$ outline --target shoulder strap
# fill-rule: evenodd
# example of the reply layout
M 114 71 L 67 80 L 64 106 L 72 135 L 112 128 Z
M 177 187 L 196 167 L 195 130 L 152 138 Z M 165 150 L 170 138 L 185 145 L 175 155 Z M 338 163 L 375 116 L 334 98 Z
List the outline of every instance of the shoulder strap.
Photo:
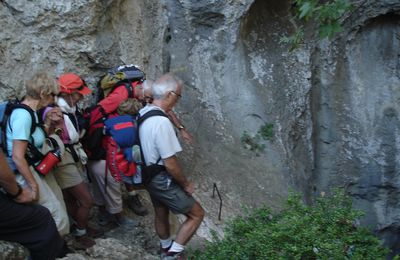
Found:
M 55 150 L 59 150 L 60 148 L 57 142 L 54 138 L 49 136 L 48 138 L 47 136 L 47 138 L 51 144 L 54 151 Z
M 147 119 L 154 116 L 163 116 L 168 118 L 168 116 L 162 111 L 158 109 L 153 109 L 155 110 L 150 110 L 150 111 L 141 116 L 140 115 L 137 121 L 139 126 L 141 124 Z
M 101 115 L 102 116 L 95 121 L 92 123 L 96 123 L 103 122 L 108 118 L 109 114 L 107 114 L 103 107 L 100 105 L 95 105 L 97 106 L 93 107 L 92 111 L 93 111 L 97 109 L 98 109 L 98 110 Z
M 162 111 L 158 109 L 153 109 L 155 110 L 151 110 L 138 118 L 137 123 L 138 127 L 137 136 L 137 140 L 139 141 L 140 147 L 142 146 L 141 143 L 141 141 L 139 135 L 139 128 L 142 123 L 147 119 L 154 116 L 163 116 L 168 118 L 168 116 Z M 140 151 L 142 159 L 144 165 L 146 165 L 146 163 L 145 158 L 143 153 L 143 149 L 141 148 Z M 159 158 L 155 164 L 157 164 L 160 162 L 161 158 L 160 156 Z
M 37 125 L 36 118 L 34 114 L 35 113 L 32 108 L 31 108 L 27 105 L 20 103 L 16 104 L 13 104 L 11 108 L 10 114 L 11 116 L 11 112 L 15 109 L 20 108 L 24 109 L 29 112 L 29 113 L 31 117 L 32 125 L 31 123 L 30 135 L 32 135 L 35 130 Z
M 107 95 L 107 96 L 111 94 L 115 89 L 121 86 L 124 86 L 126 89 L 128 93 L 128 98 L 133 98 L 134 96 L 133 86 L 132 86 L 131 82 L 128 81 L 128 82 L 117 83 L 115 84 Z
M 77 118 L 74 113 L 61 112 L 64 113 L 62 114 L 68 116 L 68 117 L 73 125 L 76 131 L 79 133 L 80 129 L 79 128 L 79 123 L 77 119 Z
M 128 83 L 124 83 L 124 85 L 128 93 L 128 98 L 134 98 L 134 93 L 132 84 L 129 82 Z
M 2 127 L 2 131 L 4 130 L 3 150 L 8 154 L 7 152 L 7 148 L 6 131 L 6 127 L 7 121 L 10 126 L 11 131 L 12 131 L 10 123 L 10 117 L 13 110 L 19 108 L 24 109 L 29 112 L 29 113 L 31 117 L 31 123 L 32 121 L 30 132 L 30 137 L 31 137 L 33 142 L 34 142 L 33 137 L 33 132 L 35 131 L 36 127 L 38 124 L 36 120 L 35 113 L 32 108 L 31 108 L 27 105 L 20 103 L 10 103 L 8 108 L 8 111 L 6 111 L 7 117 L 3 123 Z M 38 155 L 41 154 L 39 150 L 32 144 L 28 141 L 28 151 L 29 149 L 31 153 L 34 153 Z

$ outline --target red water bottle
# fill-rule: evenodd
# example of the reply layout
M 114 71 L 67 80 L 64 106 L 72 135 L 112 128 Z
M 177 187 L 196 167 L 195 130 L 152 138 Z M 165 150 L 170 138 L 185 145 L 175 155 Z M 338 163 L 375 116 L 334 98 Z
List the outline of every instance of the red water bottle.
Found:
M 35 166 L 35 170 L 42 175 L 45 176 L 51 171 L 57 163 L 61 161 L 61 153 L 59 149 L 55 149 L 57 150 L 50 151 L 45 155 L 38 165 Z

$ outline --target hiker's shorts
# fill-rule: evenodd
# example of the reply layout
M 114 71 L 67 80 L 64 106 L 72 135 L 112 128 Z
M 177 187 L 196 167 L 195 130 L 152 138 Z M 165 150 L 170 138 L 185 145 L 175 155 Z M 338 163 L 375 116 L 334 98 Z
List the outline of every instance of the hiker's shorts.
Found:
M 168 173 L 164 171 L 154 177 L 153 178 L 146 188 L 149 193 L 154 207 L 164 206 L 171 210 L 175 214 L 185 214 L 189 212 L 193 207 L 196 201 L 193 197 L 185 192 L 182 187 L 172 180 L 172 177 Z
M 64 189 L 76 186 L 84 182 L 82 169 L 78 163 L 70 164 L 60 166 L 56 166 L 54 169 L 54 175 L 57 181 L 57 182 L 61 189 Z

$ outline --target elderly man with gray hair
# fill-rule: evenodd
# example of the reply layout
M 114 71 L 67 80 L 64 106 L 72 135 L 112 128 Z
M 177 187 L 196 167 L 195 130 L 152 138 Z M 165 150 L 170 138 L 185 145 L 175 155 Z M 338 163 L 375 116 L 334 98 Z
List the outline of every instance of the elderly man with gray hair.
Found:
M 139 129 L 139 133 L 144 159 L 147 165 L 163 165 L 162 170 L 151 179 L 146 188 L 150 195 L 155 211 L 155 229 L 160 239 L 161 247 L 161 254 L 163 259 L 184 259 L 183 249 L 186 244 L 196 231 L 201 223 L 204 216 L 204 211 L 200 204 L 192 197 L 194 190 L 194 184 L 187 179 L 183 173 L 176 156 L 182 149 L 177 137 L 172 122 L 165 116 L 157 115 L 148 118 L 141 122 Z M 165 74 L 158 79 L 152 87 L 154 101 L 139 111 L 141 118 L 145 118 L 146 113 L 157 110 L 167 114 L 177 103 L 181 96 L 183 85 L 181 80 L 172 74 Z M 175 214 L 184 214 L 187 218 L 179 228 L 174 241 L 170 238 L 169 209 Z

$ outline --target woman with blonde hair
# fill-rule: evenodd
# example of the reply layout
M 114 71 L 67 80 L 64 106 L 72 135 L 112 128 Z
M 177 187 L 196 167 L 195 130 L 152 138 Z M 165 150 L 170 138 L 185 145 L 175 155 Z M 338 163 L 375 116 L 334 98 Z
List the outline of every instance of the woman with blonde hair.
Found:
M 69 234 L 69 222 L 60 188 L 56 182 L 52 173 L 50 173 L 45 176 L 40 176 L 35 168 L 43 157 L 40 153 L 46 142 L 46 134 L 43 129 L 39 124 L 39 120 L 36 111 L 54 102 L 54 98 L 58 93 L 57 81 L 46 73 L 38 73 L 25 83 L 26 96 L 21 101 L 22 106 L 19 106 L 12 110 L 7 122 L 6 133 L 7 158 L 9 164 L 16 174 L 16 180 L 20 186 L 29 188 L 30 195 L 33 201 L 49 209 L 56 223 L 58 231 L 62 235 Z M 48 135 L 52 135 L 55 130 L 55 125 L 59 119 L 60 115 L 58 111 L 53 111 L 46 120 L 45 125 L 45 129 Z

